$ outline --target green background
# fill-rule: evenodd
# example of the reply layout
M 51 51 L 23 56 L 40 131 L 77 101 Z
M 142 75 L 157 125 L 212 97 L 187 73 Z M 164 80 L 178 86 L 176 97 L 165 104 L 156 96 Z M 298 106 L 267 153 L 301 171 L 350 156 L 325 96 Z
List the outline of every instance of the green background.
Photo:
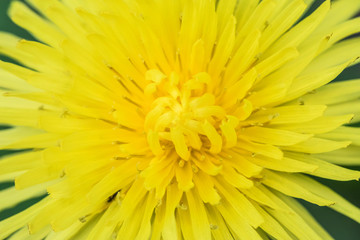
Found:
M 336 240 L 360 240 L 360 225 L 350 219 L 347 218 L 342 215 L 337 213 L 330 209 L 325 207 L 319 207 L 308 203 L 302 202 L 316 218 Z M 357 206 L 360 207 L 360 183 L 355 181 L 349 182 L 339 182 L 320 179 L 316 179 L 329 186 L 344 197 Z M 0 0 L 0 31 L 5 31 L 14 33 L 26 39 L 33 39 L 28 33 L 11 22 L 6 13 L 10 0 Z M 30 201 L 20 204 L 14 208 L 0 212 L 0 220 L 4 219 L 25 208 L 35 202 L 39 200 L 39 197 Z M 344 71 L 336 80 L 338 81 L 356 78 L 360 78 L 360 68 L 358 64 Z M 0 190 L 12 186 L 12 183 L 6 183 L 4 184 L 0 184 Z M 0 151 L 0 156 L 9 152 L 4 151 Z M 1 56 L 0 59 L 5 60 L 9 60 Z M 360 170 L 360 167 L 353 168 Z M 321 1 L 316 2 L 320 3 Z

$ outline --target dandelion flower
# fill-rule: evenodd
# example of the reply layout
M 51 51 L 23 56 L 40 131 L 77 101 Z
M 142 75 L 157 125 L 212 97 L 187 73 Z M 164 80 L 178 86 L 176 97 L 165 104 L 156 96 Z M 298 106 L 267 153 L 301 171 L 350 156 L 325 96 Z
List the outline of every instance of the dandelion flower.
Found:
M 360 8 L 360 0 L 326 1 L 307 16 L 312 0 L 147 0 L 61 0 L 27 0 L 33 8 L 14 0 L 8 12 L 13 21 L 31 33 L 38 41 L 22 40 L 8 33 L 0 32 L 0 52 L 18 63 L 0 62 L 0 122 L 13 127 L 0 131 L 0 149 L 24 150 L 4 157 L 0 162 L 0 182 L 15 180 L 15 186 L 0 192 L 0 211 L 25 200 L 47 193 L 42 200 L 0 223 L 0 239 L 60 239 L 177 240 L 269 239 L 333 239 L 294 198 L 301 199 L 320 206 L 327 206 L 360 223 L 360 210 L 327 187 L 313 180 L 309 175 L 340 181 L 358 180 L 360 172 L 338 166 L 360 164 L 360 130 L 343 124 L 360 122 L 360 79 L 328 84 L 347 67 L 356 63 L 360 52 L 360 38 L 347 38 L 360 31 L 360 18 L 352 18 Z

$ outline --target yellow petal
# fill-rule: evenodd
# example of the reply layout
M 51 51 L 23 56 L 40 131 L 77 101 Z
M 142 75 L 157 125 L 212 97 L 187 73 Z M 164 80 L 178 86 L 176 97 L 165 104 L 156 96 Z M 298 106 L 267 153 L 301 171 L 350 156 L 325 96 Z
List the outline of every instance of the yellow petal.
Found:
M 349 61 L 336 66 L 332 66 L 320 71 L 318 70 L 306 73 L 304 73 L 296 78 L 293 82 L 289 89 L 285 98 L 283 101 L 287 100 L 291 100 L 305 94 L 306 93 L 311 91 L 328 83 L 334 79 L 349 65 Z
M 190 189 L 194 186 L 194 183 L 192 181 L 193 175 L 193 171 L 191 165 L 191 163 L 187 162 L 185 162 L 183 166 L 176 166 L 176 177 L 178 184 L 179 189 L 185 191 L 189 190 Z
M 243 189 L 240 191 L 244 194 L 249 198 L 265 206 L 267 206 L 272 209 L 274 209 L 278 211 L 282 211 L 282 208 L 269 196 L 268 195 L 268 191 L 264 185 L 260 184 L 256 186 L 255 185 L 251 188 L 247 189 Z
M 253 187 L 253 185 L 254 185 L 252 181 L 241 174 L 235 171 L 235 170 L 232 166 L 228 166 L 228 164 L 224 164 L 222 169 L 222 173 L 224 178 L 228 183 L 237 188 L 244 189 Z
M 360 49 L 359 45 L 357 43 L 359 39 L 355 38 L 353 39 L 345 40 L 338 43 L 333 46 L 326 51 L 314 60 L 306 71 L 310 72 L 319 71 L 339 65 L 346 63 L 348 65 L 352 65 L 358 63 L 358 53 Z
M 354 165 L 359 165 L 360 161 L 359 156 L 360 151 L 360 147 L 351 145 L 345 149 L 341 149 L 337 150 L 327 153 L 323 153 L 315 155 L 315 156 L 328 162 L 336 164 L 353 166 Z
M 218 190 L 219 192 L 222 196 L 222 201 L 228 201 L 229 203 L 235 211 L 238 214 L 246 219 L 247 219 L 248 223 L 255 228 L 257 228 L 264 220 L 246 196 L 245 196 L 239 191 L 231 186 L 226 186 L 221 178 L 216 178 L 218 179 L 214 180 L 215 186 Z
M 297 0 L 292 2 L 284 8 L 280 12 L 271 23 L 265 30 L 262 35 L 260 41 L 260 52 L 262 52 L 266 49 L 280 36 L 295 23 L 305 10 L 306 6 L 303 0 Z
M 129 217 L 133 214 L 136 209 L 137 212 L 137 207 L 140 205 L 144 206 L 144 200 L 147 193 L 146 189 L 143 186 L 144 182 L 142 178 L 137 178 L 133 183 L 130 187 L 130 188 L 124 197 L 121 203 L 119 215 L 115 218 L 113 218 L 117 221 L 121 222 L 125 220 L 126 219 L 128 223 L 126 224 L 129 224 Z M 141 224 L 138 222 L 134 222 L 134 225 Z M 139 218 L 142 216 L 136 216 Z
M 303 172 L 314 173 L 315 171 L 318 167 L 316 164 L 312 164 L 311 162 L 305 163 L 301 161 L 299 161 L 286 157 L 282 159 L 277 159 L 269 158 L 261 156 L 255 156 L 253 157 L 248 159 L 252 162 L 262 167 L 278 171 L 287 172 Z
M 319 134 L 329 132 L 351 121 L 354 115 L 345 115 L 341 116 L 323 116 L 307 122 L 303 123 L 287 124 L 283 124 L 278 126 L 279 128 L 297 132 L 302 133 Z
M 308 177 L 301 175 L 296 175 L 298 176 L 293 176 L 293 180 L 297 182 L 306 188 L 320 196 L 329 199 L 330 199 L 336 203 L 332 205 L 329 207 L 347 216 L 357 222 L 360 223 L 360 209 L 349 202 L 329 188 Z
M 61 134 L 45 133 L 41 133 L 33 136 L 26 137 L 20 140 L 4 146 L 3 148 L 6 149 L 38 149 L 58 146 L 59 142 L 59 139 L 63 137 L 65 135 Z
M 255 81 L 257 76 L 257 74 L 252 78 L 244 76 L 249 76 L 256 72 L 256 68 L 253 68 L 247 73 L 244 72 L 257 60 L 256 56 L 258 52 L 259 39 L 261 34 L 259 30 L 256 29 L 246 37 L 237 50 L 226 68 L 226 71 L 224 77 L 224 81 L 226 86 L 236 85 L 236 86 L 240 91 L 239 98 L 242 98 L 243 94 L 246 90 L 252 86 L 252 81 L 246 82 L 241 79 L 237 81 L 240 77 L 247 79 Z M 237 82 L 242 82 L 246 83 L 245 90 L 242 90 Z M 229 91 L 232 91 L 232 88 L 228 88 Z M 238 64 L 241 63 L 241 65 Z
M 0 222 L 0 238 L 4 239 L 12 233 L 25 225 L 47 204 L 48 198 L 46 198 L 35 204 L 23 211 L 9 218 Z
M 276 2 L 271 0 L 264 0 L 266 1 L 261 1 L 261 3 L 257 5 L 255 9 L 251 12 L 247 19 L 243 20 L 246 21 L 241 27 L 241 29 L 239 29 L 238 36 L 237 35 L 238 41 L 243 39 L 242 38 L 242 37 L 247 35 L 252 29 L 262 29 L 268 19 L 272 13 L 272 12 L 276 5 Z
M 205 207 L 198 194 L 195 190 L 191 190 L 187 192 L 186 191 L 186 196 L 188 205 L 188 209 L 191 219 L 191 223 L 195 239 L 204 240 L 211 239 L 211 231 L 209 222 L 205 209 Z
M 199 194 L 201 198 L 204 203 L 209 203 L 212 205 L 218 204 L 220 200 L 220 197 L 216 190 L 215 190 L 213 181 L 211 177 L 205 173 L 204 174 L 201 170 L 195 174 L 194 175 L 194 183 Z
M 37 152 L 28 152 L 7 156 L 2 158 L 0 162 L 0 172 L 1 176 L 3 174 L 15 172 L 23 170 L 27 170 L 39 166 L 42 162 L 41 156 L 41 152 L 39 151 Z
M 177 206 L 180 202 L 183 192 L 174 184 L 168 186 L 167 190 L 166 201 L 166 210 L 164 218 L 164 227 L 162 233 L 162 237 L 166 240 L 178 240 L 177 237 L 177 226 L 175 218 L 175 210 Z
M 281 146 L 287 146 L 296 144 L 308 140 L 312 135 L 299 134 L 297 133 L 284 130 L 268 128 L 260 127 L 247 127 L 249 128 L 245 128 L 241 129 L 240 134 L 244 134 L 244 137 L 252 141 L 267 144 L 271 144 Z
M 237 26 L 239 28 L 243 27 L 245 22 L 247 21 L 253 12 L 256 7 L 258 6 L 260 0 L 250 1 L 246 0 L 248 1 L 242 1 L 237 3 L 236 9 L 235 11 L 235 15 L 237 18 L 238 23 Z
M 253 203 L 253 204 L 264 219 L 264 221 L 260 226 L 261 230 L 262 229 L 277 239 L 291 240 L 292 239 L 288 234 L 285 229 L 281 226 L 279 222 L 277 221 L 263 209 L 262 208 L 262 207 L 255 203 Z
M 226 23 L 226 24 L 225 28 L 217 43 L 215 52 L 213 57 L 210 63 L 209 64 L 209 72 L 212 76 L 216 77 L 219 76 L 225 65 L 229 59 L 235 42 L 235 29 L 236 21 L 235 17 L 230 17 L 230 18 Z
M 326 231 L 316 220 L 308 211 L 305 207 L 302 206 L 299 202 L 292 198 L 288 197 L 282 197 L 282 200 L 306 222 L 321 238 L 321 239 L 328 240 L 334 240 L 333 239 Z
M 200 169 L 206 173 L 206 174 L 216 176 L 221 170 L 222 167 L 223 166 L 214 164 L 214 160 L 213 162 L 214 157 L 208 154 L 204 155 L 202 155 L 198 158 L 195 158 L 195 156 L 192 160 L 195 164 Z
M 249 224 L 248 220 L 238 213 L 228 201 L 224 200 L 223 203 L 216 206 L 217 209 L 226 221 L 227 224 L 232 231 L 238 238 L 243 239 L 263 240 L 250 224 L 249 226 Z
M 91 190 L 87 195 L 88 200 L 95 204 L 104 201 L 115 192 L 124 187 L 128 184 L 132 182 L 137 172 L 136 165 L 132 160 L 128 160 L 121 165 L 116 168 L 111 172 L 99 181 Z
M 293 46 L 297 46 L 309 36 L 314 30 L 322 21 L 326 15 L 330 8 L 330 1 L 326 1 L 309 16 L 290 29 L 282 36 L 267 50 L 265 54 L 270 54 L 282 48 Z M 308 5 L 309 6 L 312 4 Z
M 64 167 L 63 163 L 56 163 L 58 164 L 46 165 L 41 165 L 26 172 L 15 178 L 15 185 L 16 189 L 23 189 L 37 184 L 42 183 L 59 178 L 64 175 Z
M 4 108 L 0 108 L 0 123 L 4 124 L 8 124 L 24 126 L 35 127 L 35 129 L 38 125 L 38 119 L 41 114 L 43 114 L 41 111 L 33 109 L 20 109 Z
M 338 115 L 353 114 L 353 118 L 351 120 L 352 123 L 356 123 L 360 121 L 360 110 L 359 112 L 360 106 L 360 102 L 356 100 L 355 101 L 351 101 L 330 106 L 325 113 L 326 115 L 330 115 L 330 116 L 334 115 Z
M 334 26 L 349 19 L 357 13 L 360 8 L 360 5 L 358 1 L 354 0 L 346 0 L 339 2 L 335 2 L 331 4 L 331 9 L 322 23 L 315 32 L 315 36 L 325 32 L 325 33 L 332 30 Z M 310 37 L 309 41 L 313 41 L 315 39 Z M 351 4 L 351 8 L 347 7 Z
M 89 130 L 98 129 L 102 129 L 110 126 L 112 126 L 107 123 L 103 121 L 94 119 L 90 119 L 72 118 L 71 117 L 67 118 L 63 118 L 52 116 L 45 116 L 45 115 L 40 117 L 39 122 L 40 127 L 48 132 L 57 133 L 72 133 L 72 132 Z
M 340 127 L 331 132 L 319 135 L 319 137 L 320 137 L 332 140 L 347 140 L 351 141 L 353 145 L 355 145 L 360 146 L 360 129 L 353 127 L 349 127 L 343 126 L 341 127 Z
M 143 218 L 143 212 L 145 211 L 146 207 L 146 202 L 143 198 L 143 200 L 141 200 L 139 204 L 135 205 L 134 208 L 137 208 L 137 211 L 133 212 L 131 216 L 131 219 L 127 218 L 122 223 L 119 230 L 117 232 L 117 236 L 116 240 L 127 239 L 135 239 L 141 226 L 142 216 Z
M 193 226 L 195 226 L 195 224 L 188 224 L 192 222 L 191 219 L 190 212 L 187 206 L 187 201 L 184 200 L 181 204 L 177 211 L 177 225 L 180 226 L 179 230 L 181 230 L 180 236 L 184 237 L 183 238 L 183 239 L 196 240 L 194 233 Z M 209 228 L 210 230 L 210 225 Z
M 210 227 L 212 230 L 212 236 L 213 236 L 215 240 L 232 239 L 233 237 L 231 234 L 225 221 L 219 212 L 216 208 L 217 207 L 209 206 L 206 209 L 208 213 L 209 223 L 210 221 Z
M 92 147 L 97 146 L 107 145 L 114 144 L 125 144 L 136 138 L 136 134 L 129 131 L 125 129 L 117 128 L 110 128 L 98 129 L 90 128 L 92 129 L 81 131 L 76 131 L 60 140 L 60 148 L 64 151 L 68 151 L 81 150 Z
M 117 220 L 113 218 L 113 216 L 118 214 L 120 207 L 117 201 L 112 201 L 111 203 L 99 220 L 91 231 L 88 237 L 86 238 L 89 240 L 104 239 L 112 237 L 113 232 L 118 223 L 118 221 Z
M 219 32 L 225 31 L 226 26 L 228 21 L 233 17 L 233 13 L 236 5 L 237 4 L 236 0 L 225 1 L 221 0 L 223 1 L 219 1 L 216 10 L 216 12 L 218 20 L 218 28 Z
M 251 102 L 254 107 L 254 109 L 259 109 L 266 106 L 271 105 L 284 99 L 284 98 L 287 94 L 289 83 L 285 82 L 279 82 L 281 83 L 276 83 L 272 85 L 265 88 L 261 89 L 258 91 L 251 92 L 251 95 L 246 99 Z
M 238 142 L 238 147 L 244 150 L 249 151 L 252 153 L 257 154 L 259 154 L 277 159 L 281 159 L 283 156 L 283 155 L 282 151 L 278 148 L 271 145 L 254 143 L 246 140 L 239 139 Z
M 0 191 L 0 211 L 2 211 L 5 209 L 13 207 L 22 202 L 29 199 L 41 196 L 42 195 L 46 194 L 46 187 L 54 183 L 52 182 L 48 183 L 47 183 L 39 185 L 26 189 L 22 190 L 18 190 L 14 187 L 11 187 L 4 190 Z
M 355 79 L 357 80 L 352 80 L 332 83 L 324 86 L 318 89 L 314 92 L 307 95 L 302 96 L 301 99 L 305 104 L 325 104 L 329 105 L 336 104 L 349 101 L 354 100 L 360 95 L 360 79 Z
M 335 203 L 330 199 L 325 199 L 314 193 L 310 190 L 296 181 L 295 182 L 293 178 L 289 178 L 295 174 L 280 173 L 280 172 L 276 173 L 272 171 L 264 171 L 265 176 L 263 182 L 264 184 L 281 192 L 292 197 L 301 198 L 307 201 L 311 202 L 320 206 L 329 206 Z
M 0 69 L 0 83 L 3 89 L 4 88 L 5 88 L 9 90 L 21 91 L 22 92 L 37 91 L 39 90 L 35 88 L 22 79 L 9 72 L 2 69 Z
M 257 71 L 261 78 L 265 77 L 279 68 L 284 64 L 290 60 L 294 58 L 298 57 L 299 53 L 296 48 L 290 47 L 291 48 L 286 48 L 281 50 L 278 52 L 267 58 L 263 61 L 256 65 L 256 67 Z
M 301 217 L 287 204 L 286 200 L 290 198 L 280 193 L 276 192 L 275 195 L 270 192 L 272 199 L 276 199 L 277 203 L 282 205 L 283 209 L 287 210 L 287 212 L 283 212 L 270 209 L 267 208 L 266 211 L 270 214 L 282 225 L 291 233 L 300 239 L 313 239 L 320 240 L 324 238 L 320 237 L 323 235 L 321 231 L 319 232 L 316 231 Z M 292 213 L 287 213 L 290 211 Z
M 263 110 L 261 110 L 253 114 L 245 121 L 240 124 L 255 123 L 253 124 L 259 123 L 282 124 L 301 123 L 310 121 L 318 117 L 322 116 L 323 112 L 325 111 L 326 107 L 325 105 L 294 105 L 290 106 L 277 107 Z
M 299 161 L 303 162 L 307 164 L 311 164 L 315 166 L 319 166 L 312 172 L 310 172 L 310 174 L 316 176 L 335 180 L 340 181 L 359 180 L 360 176 L 360 171 L 357 171 L 344 168 L 327 162 L 308 155 L 297 153 L 287 153 L 284 155 L 288 157 L 291 159 L 295 159 Z
M 12 20 L 21 27 L 25 28 L 34 35 L 38 39 L 55 47 L 58 47 L 59 42 L 65 37 L 57 28 L 47 21 L 43 19 L 36 14 L 32 11 L 24 4 L 18 1 L 15 1 L 10 4 L 9 14 Z
M 243 155 L 234 151 L 229 154 L 229 155 L 224 157 L 223 161 L 227 163 L 233 167 L 241 174 L 248 178 L 259 176 L 263 168 L 253 163 L 249 160 L 250 156 Z
M 147 199 L 145 205 L 146 205 L 144 211 L 140 214 L 142 215 L 142 219 L 140 224 L 140 228 L 138 230 L 137 236 L 136 236 L 135 240 L 148 240 L 151 234 L 152 227 L 151 220 L 155 208 L 158 203 L 158 201 L 154 194 L 150 192 L 147 197 Z
M 320 138 L 316 138 L 314 137 L 304 142 L 296 144 L 291 146 L 287 146 L 283 147 L 284 150 L 288 150 L 297 152 L 312 153 L 321 153 L 333 151 L 341 148 L 345 148 L 351 144 L 351 142 L 349 141 L 333 141 Z

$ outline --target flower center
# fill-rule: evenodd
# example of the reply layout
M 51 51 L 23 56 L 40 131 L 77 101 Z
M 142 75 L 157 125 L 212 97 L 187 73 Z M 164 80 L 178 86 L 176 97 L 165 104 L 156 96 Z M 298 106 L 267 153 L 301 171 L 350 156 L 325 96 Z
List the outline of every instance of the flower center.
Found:
M 146 75 L 146 79 L 151 82 L 145 88 L 145 94 L 152 102 L 148 113 L 145 119 L 145 130 L 147 134 L 147 140 L 151 150 L 157 156 L 163 155 L 170 151 L 175 151 L 182 160 L 187 161 L 198 152 L 207 152 L 211 154 L 215 154 L 220 153 L 223 147 L 231 147 L 235 145 L 237 141 L 237 135 L 235 129 L 239 122 L 238 118 L 227 114 L 224 108 L 216 104 L 216 97 L 212 93 L 211 78 L 209 74 L 205 73 L 200 73 L 187 80 L 183 80 L 177 73 L 172 72 L 168 77 L 158 70 L 149 70 Z

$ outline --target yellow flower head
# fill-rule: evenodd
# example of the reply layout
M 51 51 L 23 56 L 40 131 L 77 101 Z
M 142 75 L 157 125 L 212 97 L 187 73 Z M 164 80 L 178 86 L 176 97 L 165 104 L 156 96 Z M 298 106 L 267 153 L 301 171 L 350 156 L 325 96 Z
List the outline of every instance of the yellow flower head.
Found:
M 282 240 L 295 239 L 333 239 L 294 198 L 300 198 L 317 205 L 330 207 L 360 223 L 360 210 L 331 190 L 312 179 L 307 174 L 340 181 L 359 179 L 360 173 L 337 166 L 360 164 L 360 130 L 342 124 L 360 122 L 360 79 L 326 85 L 350 65 L 355 64 L 360 53 L 360 39 L 347 37 L 360 31 L 360 18 L 351 19 L 360 8 L 360 0 L 326 1 L 307 16 L 312 0 L 61 0 L 28 0 L 33 8 L 14 0 L 8 12 L 13 21 L 30 32 L 39 42 L 22 40 L 8 33 L 0 32 L 0 51 L 20 64 L 0 62 L 0 123 L 13 126 L 0 132 L 0 149 L 27 149 L 5 157 L 0 162 L 0 182 L 15 180 L 15 186 L 0 192 L 0 211 L 27 199 L 47 193 L 46 197 L 22 212 L 0 222 L 0 238 L 22 239 L 153 240 L 252 240 L 273 238 Z

